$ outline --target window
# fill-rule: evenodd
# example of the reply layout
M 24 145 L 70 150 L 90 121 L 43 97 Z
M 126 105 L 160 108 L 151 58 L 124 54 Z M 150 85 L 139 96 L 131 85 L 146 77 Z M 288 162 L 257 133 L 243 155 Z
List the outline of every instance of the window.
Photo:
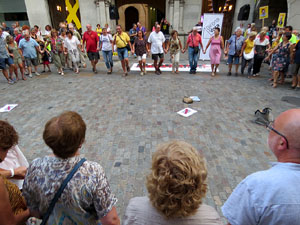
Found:
M 27 13 L 25 12 L 23 13 L 4 13 L 4 20 L 7 21 L 27 21 L 28 19 Z

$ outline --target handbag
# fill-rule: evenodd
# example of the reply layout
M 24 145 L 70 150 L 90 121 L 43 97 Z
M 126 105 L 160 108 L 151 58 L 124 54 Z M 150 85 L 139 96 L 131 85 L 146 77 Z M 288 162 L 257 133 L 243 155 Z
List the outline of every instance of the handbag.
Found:
M 264 125 L 264 126 L 268 125 L 272 120 L 273 122 L 273 115 L 271 114 L 271 110 L 273 110 L 269 108 L 265 108 L 261 110 L 259 110 L 259 109 L 255 111 L 254 116 L 255 114 L 255 118 L 254 122 L 260 125 Z
M 253 47 L 250 53 L 245 53 L 245 52 L 244 50 L 243 55 L 244 59 L 248 61 L 249 60 L 253 59 L 254 57 L 254 49 Z
M 53 210 L 56 203 L 60 197 L 69 181 L 70 181 L 76 172 L 86 160 L 85 158 L 82 158 L 74 167 L 72 170 L 65 179 L 62 183 L 59 189 L 56 193 L 49 206 L 46 212 L 43 216 L 41 225 L 45 225 L 47 222 Z
M 126 44 L 126 46 L 125 48 L 129 51 L 131 51 L 130 45 L 128 43 L 127 45 L 126 42 L 121 38 L 122 37 L 118 35 L 118 36 L 124 43 L 125 44 Z
M 237 37 L 235 40 L 235 55 L 233 56 L 238 57 L 240 57 L 241 51 L 242 50 L 237 50 L 236 41 L 237 43 Z

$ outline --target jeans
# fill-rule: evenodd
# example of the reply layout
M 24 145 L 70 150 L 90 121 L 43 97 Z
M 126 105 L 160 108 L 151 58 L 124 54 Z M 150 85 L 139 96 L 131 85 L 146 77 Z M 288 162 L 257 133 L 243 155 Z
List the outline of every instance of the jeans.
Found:
M 110 51 L 102 51 L 103 56 L 107 69 L 111 69 L 113 66 L 112 53 L 111 49 Z
M 248 62 L 248 76 L 252 75 L 251 74 L 252 69 L 254 60 L 253 58 L 249 60 L 246 60 L 243 56 L 242 58 L 241 73 L 244 74 L 244 71 L 246 67 L 246 66 Z
M 199 53 L 195 54 L 194 52 L 194 48 L 190 47 L 188 49 L 189 58 L 190 70 L 192 72 L 196 72 L 198 59 L 199 59 Z

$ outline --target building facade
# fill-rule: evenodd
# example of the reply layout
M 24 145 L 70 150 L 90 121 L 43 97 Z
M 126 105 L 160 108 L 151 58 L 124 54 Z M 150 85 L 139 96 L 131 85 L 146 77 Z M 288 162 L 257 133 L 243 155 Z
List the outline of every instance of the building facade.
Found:
M 300 30 L 300 0 L 243 0 L 184 0 L 136 0 L 58 0 L 54 1 L 50 0 L 0 0 L 5 3 L 0 5 L 0 20 L 5 20 L 5 14 L 11 13 L 12 8 L 22 11 L 26 10 L 30 25 L 39 25 L 43 28 L 48 24 L 58 28 L 58 23 L 65 20 L 74 22 L 76 27 L 84 32 L 86 24 L 90 24 L 95 28 L 96 24 L 103 26 L 107 23 L 114 30 L 117 23 L 122 25 L 125 30 L 129 30 L 133 22 L 139 21 L 150 31 L 156 20 L 159 21 L 163 18 L 167 18 L 173 29 L 179 30 L 179 34 L 185 34 L 190 31 L 195 24 L 201 19 L 201 14 L 208 12 L 218 13 L 223 11 L 229 15 L 229 10 L 232 15 L 225 20 L 226 26 L 230 33 L 235 27 L 239 26 L 241 22 L 237 20 L 239 9 L 246 4 L 250 4 L 251 9 L 249 19 L 243 22 L 245 25 L 254 21 L 261 27 L 261 21 L 257 19 L 258 17 L 257 11 L 260 6 L 269 5 L 270 13 L 269 19 L 265 21 L 265 25 L 270 25 L 270 20 L 277 19 L 280 12 L 287 12 L 287 24 L 291 25 L 296 29 Z M 119 16 L 119 20 L 111 19 L 110 14 L 110 6 L 116 6 Z M 232 6 L 226 9 L 226 7 Z

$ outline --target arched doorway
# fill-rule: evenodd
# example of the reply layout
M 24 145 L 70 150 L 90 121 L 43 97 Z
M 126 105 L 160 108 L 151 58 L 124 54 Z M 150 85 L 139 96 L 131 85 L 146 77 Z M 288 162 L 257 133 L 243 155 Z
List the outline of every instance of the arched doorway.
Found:
M 125 14 L 125 30 L 128 31 L 132 28 L 133 23 L 137 23 L 139 20 L 139 13 L 137 9 L 135 7 L 131 6 L 127 8 L 126 7 Z

